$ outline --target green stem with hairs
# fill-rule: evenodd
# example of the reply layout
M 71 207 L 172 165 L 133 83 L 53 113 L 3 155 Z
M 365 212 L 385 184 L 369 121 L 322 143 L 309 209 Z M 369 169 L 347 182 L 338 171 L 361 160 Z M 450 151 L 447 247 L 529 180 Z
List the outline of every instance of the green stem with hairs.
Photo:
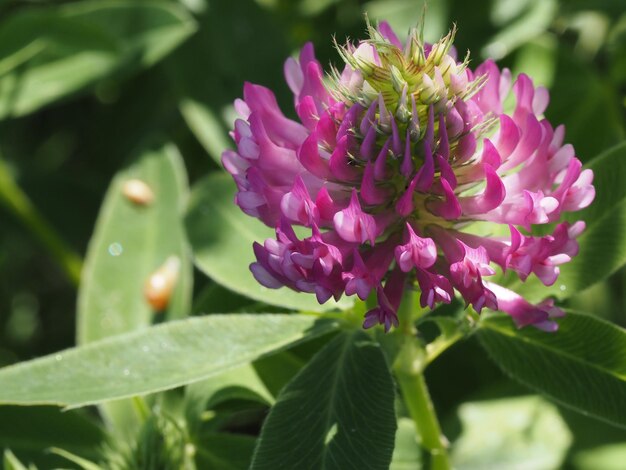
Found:
M 62 269 L 67 278 L 76 286 L 79 284 L 82 264 L 82 260 L 64 241 L 37 210 L 28 197 L 15 182 L 5 160 L 0 157 L 0 203 L 16 216 L 30 231 L 34 233 Z
M 394 372 L 411 419 L 414 421 L 421 445 L 430 455 L 430 470 L 447 470 L 451 469 L 447 448 L 447 441 L 442 432 L 423 374 L 427 359 L 426 352 L 417 339 L 414 324 L 414 316 L 413 295 L 411 291 L 404 299 L 398 313 L 400 323 L 397 333 L 398 340 L 400 344 L 400 351 L 394 363 Z

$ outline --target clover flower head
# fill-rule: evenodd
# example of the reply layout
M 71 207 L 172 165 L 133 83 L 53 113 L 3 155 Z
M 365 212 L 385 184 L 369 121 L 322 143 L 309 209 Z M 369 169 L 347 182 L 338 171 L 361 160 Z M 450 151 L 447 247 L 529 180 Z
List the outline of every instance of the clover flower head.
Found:
M 381 324 L 388 330 L 398 323 L 397 310 L 405 288 L 419 288 L 421 304 L 424 308 L 451 301 L 456 292 L 479 312 L 484 308 L 505 311 L 521 326 L 531 325 L 550 331 L 557 327 L 553 319 L 563 313 L 548 300 L 534 306 L 517 294 L 487 279 L 496 274 L 496 268 L 515 271 L 522 280 L 534 274 L 547 286 L 556 282 L 560 266 L 578 253 L 576 238 L 584 229 L 584 222 L 559 222 L 563 212 L 580 210 L 590 204 L 595 196 L 592 170 L 583 169 L 570 144 L 564 144 L 564 126 L 554 127 L 543 117 L 549 98 L 546 88 L 534 86 L 528 75 L 520 74 L 513 83 L 511 73 L 488 60 L 472 71 L 468 57 L 460 61 L 453 46 L 455 29 L 435 44 L 425 43 L 417 27 L 403 44 L 384 21 L 375 27 L 368 24 L 369 39 L 336 47 L 346 66 L 341 71 L 333 67 L 325 76 L 311 44 L 306 44 L 297 59 L 287 59 L 284 69 L 300 122 L 284 117 L 271 90 L 246 82 L 243 99 L 234 103 L 239 116 L 232 134 L 238 150 L 226 150 L 221 160 L 238 185 L 236 202 L 245 213 L 276 229 L 276 238 L 253 246 L 257 260 L 250 268 L 260 284 L 272 288 L 283 287 L 315 294 L 320 303 L 352 294 L 364 300 L 375 293 L 379 305 L 365 314 L 364 327 Z M 495 236 L 478 235 L 475 222 L 491 222 Z M 554 228 L 550 235 L 533 236 L 533 226 L 544 225 Z M 294 226 L 306 227 L 311 236 L 297 237 Z

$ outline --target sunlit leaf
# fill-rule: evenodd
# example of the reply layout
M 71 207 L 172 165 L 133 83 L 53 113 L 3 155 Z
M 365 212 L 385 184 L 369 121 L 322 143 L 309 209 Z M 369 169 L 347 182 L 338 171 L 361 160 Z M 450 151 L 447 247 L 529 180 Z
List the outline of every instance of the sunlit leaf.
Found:
M 95 232 L 90 242 L 79 292 L 78 309 L 78 339 L 80 343 L 86 343 L 106 337 L 144 327 L 163 317 L 174 318 L 186 316 L 190 309 L 192 274 L 182 223 L 182 216 L 188 193 L 185 170 L 179 153 L 172 144 L 150 151 L 145 151 L 138 159 L 116 175 L 107 192 L 96 225 Z M 164 312 L 156 312 L 146 299 L 144 291 L 147 279 L 172 256 L 178 257 L 181 265 L 171 298 Z M 146 205 L 133 202 L 124 194 L 124 187 L 130 180 L 139 180 L 146 184 L 155 197 Z
M 461 421 L 462 433 L 458 440 L 453 444 L 452 459 L 454 467 L 466 470 L 475 470 L 489 468 L 496 468 L 500 470 L 515 470 L 521 468 L 537 470 L 555 470 L 560 468 L 573 437 L 555 407 L 539 397 L 522 397 L 481 402 L 465 403 L 459 408 L 459 416 Z
M 508 374 L 520 382 L 577 411 L 626 428 L 626 409 L 623 404 L 626 393 L 626 331 L 605 321 L 586 315 L 571 312 L 559 321 L 559 330 L 555 333 L 549 333 L 530 327 L 518 330 L 507 315 L 484 316 L 481 320 L 478 335 L 481 343 L 495 362 Z
M 549 88 L 553 85 L 556 71 L 556 58 L 558 42 L 554 35 L 546 33 L 537 37 L 523 45 L 517 53 L 513 71 L 514 76 L 524 73 L 531 77 L 535 86 L 543 86 Z
M 184 233 L 182 217 L 188 194 L 185 169 L 180 155 L 175 147 L 170 144 L 153 150 L 146 150 L 132 163 L 115 176 L 106 194 L 88 250 L 78 296 L 78 343 L 83 344 L 103 338 L 145 327 L 156 321 L 184 317 L 190 313 L 193 269 Z M 177 272 L 172 273 L 175 279 L 173 289 L 162 312 L 149 304 L 146 295 L 146 285 L 150 277 L 166 263 L 178 264 Z M 107 416 L 120 429 L 128 429 L 138 423 L 132 404 L 122 401 L 105 405 L 103 409 Z M 139 181 L 147 185 L 145 190 L 151 192 L 151 200 L 144 204 L 132 201 L 127 194 L 127 185 L 133 181 Z
M 573 468 L 577 470 L 595 470 L 599 469 L 606 470 L 622 470 L 626 461 L 626 444 L 612 444 L 583 451 L 576 453 L 573 457 Z
M 4 450 L 3 462 L 3 466 L 5 470 L 29 470 L 25 465 L 21 463 L 19 459 L 8 449 Z
M 405 418 L 399 418 L 395 445 L 391 463 L 389 469 L 392 470 L 417 470 L 422 468 L 422 454 L 420 446 L 417 440 L 417 434 L 415 425 L 411 419 Z
M 57 455 L 73 463 L 83 470 L 101 470 L 101 467 L 93 462 L 76 455 L 64 449 L 54 447 L 49 449 L 50 453 Z
M 503 28 L 496 34 L 482 50 L 482 56 L 497 59 L 502 58 L 521 45 L 542 33 L 549 27 L 554 17 L 558 10 L 558 4 L 556 0 L 533 0 L 528 2 L 528 7 L 519 17 Z M 505 3 L 505 0 L 500 0 L 500 3 Z
M 337 326 L 336 322 L 307 315 L 213 315 L 169 322 L 142 330 L 116 336 L 41 358 L 0 369 L 0 404 L 53 404 L 70 407 L 76 407 L 160 391 L 199 381 L 245 364 L 261 356 L 333 330 Z

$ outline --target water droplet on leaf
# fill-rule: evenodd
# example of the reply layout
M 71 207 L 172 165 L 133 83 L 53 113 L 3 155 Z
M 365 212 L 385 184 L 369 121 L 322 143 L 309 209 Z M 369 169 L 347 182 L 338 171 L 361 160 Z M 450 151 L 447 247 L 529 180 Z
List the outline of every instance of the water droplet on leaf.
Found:
M 112 256 L 116 257 L 122 254 L 123 252 L 123 248 L 121 244 L 116 242 L 111 244 L 110 244 L 108 248 L 108 253 Z

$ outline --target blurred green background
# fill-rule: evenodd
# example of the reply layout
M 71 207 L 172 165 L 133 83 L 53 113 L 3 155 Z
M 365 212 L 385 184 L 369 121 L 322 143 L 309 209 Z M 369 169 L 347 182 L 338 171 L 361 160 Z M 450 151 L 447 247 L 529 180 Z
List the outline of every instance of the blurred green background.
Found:
M 174 142 L 182 153 L 191 183 L 212 171 L 220 171 L 219 154 L 230 142 L 227 133 L 233 118 L 232 100 L 241 95 L 244 80 L 262 84 L 274 90 L 287 116 L 294 116 L 291 97 L 282 75 L 283 60 L 311 40 L 323 65 L 339 62 L 330 38 L 364 37 L 364 11 L 373 19 L 386 19 L 402 34 L 420 18 L 423 2 L 416 0 L 267 0 L 93 1 L 71 2 L 0 0 L 0 153 L 4 173 L 19 185 L 39 212 L 71 250 L 83 257 L 105 192 L 113 176 L 141 148 L 154 142 Z M 566 124 L 566 141 L 573 143 L 583 163 L 626 138 L 626 2 L 622 0 L 430 0 L 425 35 L 432 42 L 454 23 L 458 25 L 457 50 L 472 50 L 472 67 L 491 56 L 515 72 L 523 71 L 552 92 L 547 117 L 554 124 Z M 60 350 L 75 343 L 76 286 L 34 232 L 14 212 L 4 191 L 0 198 L 0 366 Z M 459 427 L 454 411 L 464 401 L 526 393 L 491 364 L 472 339 L 446 353 L 427 373 L 437 407 L 452 437 Z M 572 298 L 568 306 L 599 315 L 626 327 L 626 273 L 623 269 L 607 280 Z M 567 411 L 561 411 L 575 438 L 567 463 L 578 468 L 612 468 L 587 466 L 584 450 L 626 440 L 626 432 Z M 211 280 L 197 274 L 194 292 L 204 292 Z M 618 451 L 616 461 L 626 462 L 626 450 Z

